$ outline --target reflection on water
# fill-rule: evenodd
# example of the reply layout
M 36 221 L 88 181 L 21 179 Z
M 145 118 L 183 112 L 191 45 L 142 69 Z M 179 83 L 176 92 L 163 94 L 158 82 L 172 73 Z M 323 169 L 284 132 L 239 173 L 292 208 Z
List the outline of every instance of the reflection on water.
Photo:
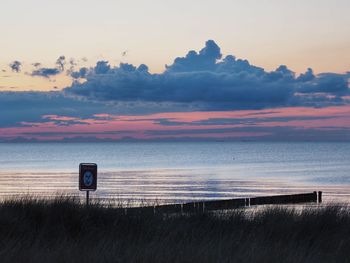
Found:
M 78 166 L 80 162 L 95 162 L 99 165 L 98 190 L 92 196 L 102 198 L 149 200 L 164 202 L 217 199 L 319 191 L 324 191 L 324 201 L 349 201 L 350 187 L 350 143 L 246 143 L 228 142 L 188 143 L 96 143 L 82 144 L 76 143 L 64 144 L 54 143 L 0 144 L 0 196 L 36 195 L 43 196 L 51 196 L 57 194 L 78 194 Z
M 144 201 L 164 203 L 198 200 L 223 199 L 260 196 L 279 194 L 288 194 L 317 191 L 324 191 L 324 201 L 347 202 L 350 197 L 350 189 L 349 185 L 315 185 L 305 184 L 298 182 L 289 182 L 285 180 L 279 180 L 275 178 L 252 178 L 245 180 L 231 176 L 215 176 L 214 170 L 161 169 L 163 170 L 143 171 L 131 171 L 103 172 L 99 173 L 98 182 L 98 190 L 90 195 L 95 198 L 110 199 L 121 201 L 131 200 L 136 201 Z M 78 180 L 77 173 L 37 173 L 33 174 L 21 173 L 13 174 L 0 174 L 0 195 L 2 198 L 12 196 L 29 195 L 46 197 L 63 194 L 76 195 L 84 195 L 78 191 Z

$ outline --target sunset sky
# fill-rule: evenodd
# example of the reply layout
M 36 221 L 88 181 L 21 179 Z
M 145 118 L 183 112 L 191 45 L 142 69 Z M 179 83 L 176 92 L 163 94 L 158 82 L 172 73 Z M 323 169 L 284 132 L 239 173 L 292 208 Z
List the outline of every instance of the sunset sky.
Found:
M 69 141 L 154 140 L 199 140 L 346 141 L 350 141 L 350 4 L 349 0 L 296 0 L 290 1 L 264 0 L 173 1 L 161 0 L 148 1 L 88 0 L 60 1 L 28 0 L 18 1 L 2 0 L 0 15 L 1 40 L 0 45 L 0 141 Z

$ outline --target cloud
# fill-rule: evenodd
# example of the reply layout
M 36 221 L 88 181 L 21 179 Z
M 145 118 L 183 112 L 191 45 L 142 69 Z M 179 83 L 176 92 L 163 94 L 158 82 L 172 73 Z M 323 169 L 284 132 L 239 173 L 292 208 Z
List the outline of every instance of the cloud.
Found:
M 104 74 L 108 73 L 109 69 L 110 71 L 110 66 L 108 65 L 108 61 L 98 61 L 94 69 L 94 73 L 98 75 L 100 74 Z
M 349 107 L 350 103 L 349 82 L 350 73 L 330 73 L 315 74 L 311 68 L 298 76 L 284 64 L 275 70 L 271 71 L 252 65 L 246 60 L 237 58 L 231 55 L 223 56 L 219 46 L 213 41 L 209 40 L 201 50 L 188 52 L 185 56 L 176 58 L 162 73 L 152 74 L 144 63 L 138 66 L 126 63 L 115 66 L 110 65 L 108 61 L 98 61 L 94 67 L 83 67 L 75 69 L 76 63 L 72 59 L 67 62 L 64 56 L 58 58 L 54 67 L 44 67 L 38 63 L 33 64 L 32 75 L 48 78 L 64 72 L 71 75 L 73 79 L 72 84 L 62 91 L 48 92 L 0 92 L 0 138 L 43 138 L 55 140 L 60 136 L 69 140 L 81 134 L 85 138 L 91 136 L 106 139 L 117 139 L 129 134 L 134 138 L 184 138 L 226 136 L 264 136 L 269 139 L 311 139 L 318 138 L 322 140 L 349 139 Z M 340 107 L 328 107 L 344 105 Z
M 182 138 L 191 140 L 201 138 L 205 140 L 209 138 L 235 138 L 240 141 L 243 137 L 251 139 L 268 140 L 350 140 L 349 126 L 349 118 L 350 106 L 319 108 L 296 107 L 286 108 L 276 108 L 272 110 L 240 110 L 215 112 L 211 111 L 201 112 L 166 112 L 170 109 L 157 108 L 154 114 L 147 114 L 149 104 L 143 107 L 131 105 L 89 101 L 65 96 L 61 91 L 56 92 L 0 92 L 0 140 L 22 140 L 19 138 L 46 140 L 56 140 L 66 139 L 74 141 L 74 138 L 86 138 L 87 142 L 97 139 L 120 140 L 126 136 L 130 136 L 134 139 L 166 139 L 173 140 Z
M 163 130 L 147 131 L 144 133 L 150 136 L 158 136 L 161 138 L 170 138 L 177 137 L 185 139 L 186 138 L 198 138 L 202 133 L 208 137 L 201 137 L 205 140 L 209 139 L 210 134 L 215 134 L 217 138 L 225 138 L 228 140 L 234 140 L 239 141 L 247 139 L 251 140 L 262 141 L 324 141 L 347 142 L 350 140 L 350 133 L 348 127 L 334 129 L 332 130 L 312 129 L 314 128 L 304 129 L 297 127 L 252 127 L 227 128 L 205 129 L 191 129 L 173 130 L 167 131 Z M 238 137 L 234 135 L 238 133 Z
M 315 77 L 308 81 L 303 81 L 304 83 L 306 82 L 306 84 L 301 86 L 298 90 L 299 92 L 306 93 L 315 93 L 319 92 L 328 93 L 348 93 L 349 91 L 348 82 L 349 78 L 348 74 L 325 73 L 321 74 L 319 74 L 315 81 Z M 300 77 L 303 78 L 307 78 L 307 73 Z
M 88 72 L 88 68 L 84 67 L 82 68 L 80 68 L 79 71 L 72 71 L 70 75 L 71 75 L 72 78 L 77 79 L 81 78 L 85 78 Z
M 66 65 L 65 56 L 61 56 L 56 60 L 56 64 L 58 68 L 60 71 L 64 71 L 65 63 Z
M 30 74 L 33 76 L 38 76 L 48 78 L 52 76 L 54 76 L 59 74 L 62 72 L 59 69 L 55 68 L 40 68 L 36 70 L 35 70 Z
M 22 122 L 44 122 L 43 116 L 48 115 L 57 115 L 76 116 L 82 118 L 86 118 L 92 116 L 97 113 L 103 113 L 107 111 L 107 107 L 98 103 L 85 102 L 63 96 L 62 92 L 56 91 L 58 92 L 0 92 L 0 127 L 22 126 Z
M 293 121 L 326 120 L 334 118 L 334 116 L 288 116 L 286 117 L 269 117 L 263 118 L 265 117 L 243 118 L 209 118 L 204 120 L 192 121 L 191 125 L 205 126 L 226 125 L 237 125 L 254 126 L 264 124 L 264 123 L 275 122 L 281 123 Z M 166 126 L 186 126 L 190 124 L 187 122 L 183 122 L 165 118 L 161 119 L 153 120 L 158 124 Z
M 197 52 L 193 50 L 189 51 L 185 57 L 179 57 L 175 59 L 172 65 L 166 67 L 167 72 L 180 72 L 203 71 L 211 71 L 215 70 L 216 61 L 222 57 L 222 55 L 219 46 L 212 40 L 208 40 L 206 43 L 204 48 L 197 53 Z
M 36 63 L 32 63 L 32 66 L 36 67 L 34 68 L 38 68 L 42 65 L 41 64 L 40 62 L 34 62 Z
M 65 60 L 65 56 L 60 56 L 56 61 L 56 67 L 51 68 L 49 67 L 40 67 L 41 65 L 41 63 L 34 63 L 32 64 L 36 69 L 32 71 L 30 75 L 33 76 L 37 76 L 47 78 L 51 78 L 49 77 L 57 75 L 64 71 L 65 66 L 66 62 Z M 73 66 L 74 60 L 71 60 L 70 62 L 71 66 Z
M 22 63 L 19 61 L 16 60 L 12 62 L 9 64 L 9 66 L 13 72 L 19 73 L 21 71 Z
M 189 110 L 192 109 L 181 106 L 177 107 L 166 105 L 151 104 L 115 103 L 111 104 L 103 102 L 90 101 L 73 97 L 68 97 L 60 91 L 40 92 L 20 92 L 0 91 L 0 127 L 14 127 L 23 126 L 22 122 L 29 122 L 33 123 L 38 122 L 43 122 L 48 121 L 43 116 L 53 115 L 74 117 L 79 118 L 96 118 L 101 119 L 100 114 L 120 114 L 148 114 L 158 112 L 168 112 Z M 52 120 L 55 124 L 59 124 L 60 120 Z
M 94 68 L 88 69 L 84 68 L 71 74 L 74 79 L 83 78 L 87 81 L 74 81 L 72 85 L 65 89 L 65 93 L 95 101 L 154 103 L 184 103 L 198 109 L 212 110 L 233 109 L 255 109 L 294 106 L 306 106 L 319 107 L 344 104 L 347 102 L 342 97 L 349 94 L 348 80 L 350 74 L 343 74 L 327 73 L 316 75 L 309 68 L 305 73 L 298 76 L 284 65 L 279 66 L 276 70 L 268 72 L 262 68 L 250 64 L 247 60 L 237 59 L 231 54 L 223 58 L 219 47 L 213 40 L 208 40 L 204 48 L 197 52 L 193 50 L 188 52 L 186 56 L 176 58 L 172 65 L 167 65 L 165 71 L 160 74 L 153 74 L 148 71 L 148 67 L 142 63 L 139 67 L 130 64 L 122 63 L 118 66 L 112 68 L 107 61 L 99 61 Z

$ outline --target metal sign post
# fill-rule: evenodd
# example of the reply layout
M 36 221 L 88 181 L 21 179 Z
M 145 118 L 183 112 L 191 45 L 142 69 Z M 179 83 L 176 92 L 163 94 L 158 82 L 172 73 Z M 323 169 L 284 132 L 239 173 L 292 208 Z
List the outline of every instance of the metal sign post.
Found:
M 88 207 L 89 203 L 89 191 L 86 191 L 86 204 Z
M 79 190 L 82 191 L 86 191 L 86 204 L 88 207 L 89 203 L 89 192 L 92 191 L 96 191 L 97 187 L 97 164 L 91 163 L 81 163 L 79 166 Z

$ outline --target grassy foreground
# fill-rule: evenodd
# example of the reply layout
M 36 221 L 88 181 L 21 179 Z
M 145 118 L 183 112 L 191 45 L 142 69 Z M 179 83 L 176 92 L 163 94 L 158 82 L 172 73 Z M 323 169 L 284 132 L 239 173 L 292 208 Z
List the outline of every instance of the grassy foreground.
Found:
M 328 207 L 314 209 L 294 210 L 280 207 L 260 209 L 255 212 L 240 210 L 227 214 L 165 215 L 142 214 L 138 215 L 125 215 L 123 210 L 95 204 L 87 208 L 74 199 L 65 198 L 48 201 L 32 199 L 5 201 L 0 204 L 0 262 L 151 262 L 294 262 L 350 262 L 350 208 Z

